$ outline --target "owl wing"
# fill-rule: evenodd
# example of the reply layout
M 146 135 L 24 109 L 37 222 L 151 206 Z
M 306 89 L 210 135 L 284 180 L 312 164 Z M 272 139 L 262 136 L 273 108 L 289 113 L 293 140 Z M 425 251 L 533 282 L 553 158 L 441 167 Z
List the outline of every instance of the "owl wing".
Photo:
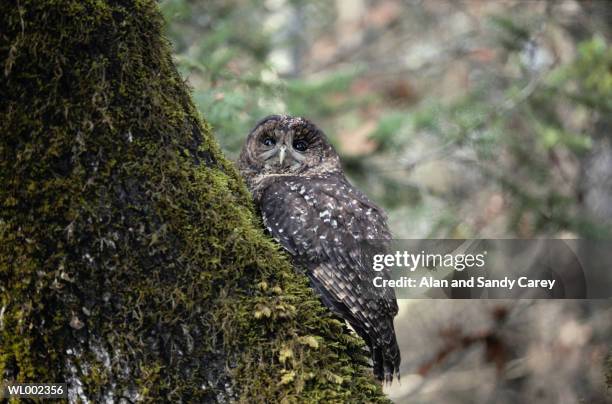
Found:
M 365 339 L 373 353 L 375 373 L 381 378 L 393 375 L 399 365 L 399 355 L 393 327 L 393 318 L 398 310 L 394 291 L 390 288 L 376 288 L 372 283 L 373 276 L 371 250 L 365 246 L 390 240 L 390 236 L 384 212 L 369 200 L 342 176 L 331 176 L 315 178 L 289 177 L 279 178 L 262 193 L 260 204 L 264 223 L 271 234 L 294 258 L 298 265 L 305 267 L 312 284 L 324 303 L 337 314 L 349 322 L 356 332 Z M 375 275 L 389 276 L 383 272 Z

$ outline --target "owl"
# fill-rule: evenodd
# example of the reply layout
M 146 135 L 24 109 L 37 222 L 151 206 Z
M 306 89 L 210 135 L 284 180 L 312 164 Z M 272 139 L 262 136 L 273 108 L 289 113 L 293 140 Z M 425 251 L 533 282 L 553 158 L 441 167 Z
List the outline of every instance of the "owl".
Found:
M 271 234 L 293 258 L 295 266 L 302 269 L 308 276 L 312 287 L 326 306 L 335 314 L 346 321 L 366 343 L 371 353 L 374 373 L 379 380 L 391 382 L 395 374 L 399 375 L 400 353 L 396 339 L 393 320 L 398 311 L 394 290 L 375 288 L 372 282 L 372 270 L 365 242 L 377 240 L 384 243 L 391 238 L 386 221 L 386 214 L 362 193 L 351 185 L 345 176 L 338 155 L 321 130 L 307 119 L 297 117 L 273 115 L 262 119 L 249 134 L 239 157 L 238 166 L 262 216 L 264 225 Z

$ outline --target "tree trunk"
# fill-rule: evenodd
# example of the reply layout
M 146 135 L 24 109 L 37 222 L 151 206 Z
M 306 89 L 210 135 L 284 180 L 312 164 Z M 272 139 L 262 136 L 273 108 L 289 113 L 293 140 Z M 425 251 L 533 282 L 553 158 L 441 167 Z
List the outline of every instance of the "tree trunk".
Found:
M 163 22 L 154 1 L 6 0 L 0 4 L 0 255 L 0 372 L 2 379 L 21 382 L 68 382 L 71 400 L 146 400 L 223 401 L 338 400 L 356 402 L 385 400 L 365 363 L 362 343 L 324 309 L 310 289 L 304 275 L 296 274 L 279 248 L 261 232 L 244 187 L 233 165 L 222 156 L 207 124 L 201 121 L 171 60 L 170 47 L 162 34 Z

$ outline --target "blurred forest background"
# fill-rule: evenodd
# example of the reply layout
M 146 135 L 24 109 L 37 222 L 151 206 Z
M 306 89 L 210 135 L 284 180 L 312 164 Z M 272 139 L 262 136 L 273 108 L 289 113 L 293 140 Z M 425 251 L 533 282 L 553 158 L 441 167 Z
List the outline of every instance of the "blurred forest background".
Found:
M 612 234 L 612 1 L 358 0 L 315 1 L 283 0 L 161 0 L 178 67 L 193 90 L 193 98 L 228 156 L 235 159 L 247 133 L 261 117 L 275 112 L 308 117 L 326 132 L 339 152 L 352 181 L 386 209 L 396 238 L 610 238 Z M 603 367 L 612 337 L 612 307 L 607 301 L 419 301 L 402 301 L 396 325 L 403 352 L 402 381 L 385 389 L 396 402 L 549 402 L 553 403 L 610 402 Z

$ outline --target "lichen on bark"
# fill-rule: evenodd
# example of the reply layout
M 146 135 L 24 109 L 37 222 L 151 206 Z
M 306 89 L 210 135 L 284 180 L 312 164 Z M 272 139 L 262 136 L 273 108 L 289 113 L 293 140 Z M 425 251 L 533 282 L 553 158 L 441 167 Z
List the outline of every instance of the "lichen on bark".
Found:
M 365 363 L 363 344 L 322 307 L 303 276 L 295 272 L 277 246 L 262 233 L 243 184 L 233 165 L 223 157 L 206 123 L 198 117 L 185 85 L 172 63 L 170 48 L 163 35 L 163 21 L 154 1 L 48 0 L 10 0 L 0 3 L 0 265 L 0 373 L 3 379 L 24 382 L 69 382 L 72 399 L 112 399 L 210 401 L 286 401 L 367 402 L 386 401 Z

